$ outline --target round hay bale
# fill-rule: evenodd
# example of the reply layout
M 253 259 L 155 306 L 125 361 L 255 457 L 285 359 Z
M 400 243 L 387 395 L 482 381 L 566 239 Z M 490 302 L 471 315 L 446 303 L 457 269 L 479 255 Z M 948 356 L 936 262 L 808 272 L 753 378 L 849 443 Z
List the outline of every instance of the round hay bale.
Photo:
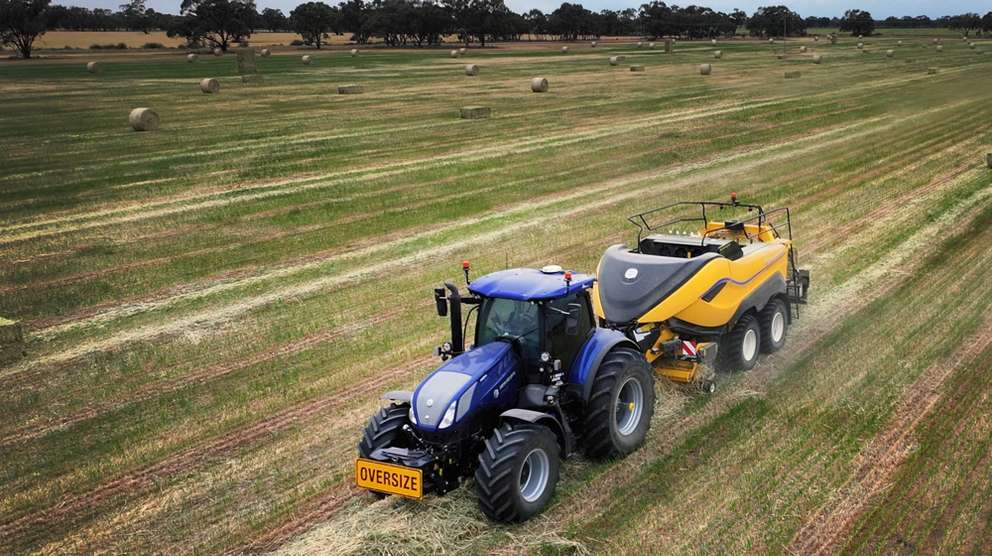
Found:
M 713 58 L 716 59 L 721 59 L 722 57 L 722 52 L 721 50 L 717 50 L 713 52 Z
M 610 56 L 609 59 L 609 64 L 612 66 L 618 66 L 621 60 L 620 60 L 619 56 Z
M 221 48 L 217 47 L 216 46 L 213 50 L 214 57 L 215 56 L 221 56 L 223 55 L 223 51 Z
M 800 52 L 802 53 L 806 53 L 807 51 L 807 47 L 805 46 L 801 46 L 800 48 Z
M 260 52 L 261 57 L 268 57 L 272 54 L 271 53 L 270 49 L 266 48 L 262 48 Z
M 644 72 L 645 70 L 644 66 L 642 65 L 631 65 L 629 69 L 630 69 L 631 72 Z
M 151 131 L 159 128 L 159 117 L 156 112 L 149 108 L 145 107 L 140 107 L 132 110 L 129 115 L 129 125 L 136 131 Z
M 487 119 L 490 117 L 492 112 L 490 107 L 476 106 L 460 107 L 460 117 L 463 119 Z
M 195 53 L 190 53 L 186 55 L 187 62 L 192 63 L 196 62 L 199 56 Z
M 701 75 L 710 75 L 712 70 L 712 68 L 711 64 L 700 64 L 698 69 L 699 69 L 700 76 Z
M 467 76 L 474 76 L 478 75 L 479 71 L 479 66 L 475 64 L 467 64 L 464 69 Z
M 461 47 L 460 49 L 459 47 L 459 55 L 464 55 L 467 53 L 467 49 L 465 47 Z
M 351 49 L 350 51 L 350 55 L 351 57 L 355 57 L 359 54 L 359 50 L 357 48 L 355 49 Z
M 902 40 L 898 40 L 897 42 L 897 46 L 901 46 L 903 45 L 903 41 Z
M 656 43 L 654 42 L 650 42 L 648 46 L 650 47 L 648 48 L 654 49 Z
M 863 49 L 864 45 L 862 42 L 858 42 L 860 43 L 857 43 L 857 48 L 859 49 Z
M 770 43 L 768 44 L 772 44 L 776 41 L 775 40 L 774 38 L 769 38 L 768 42 Z
M 590 44 L 592 48 L 595 48 L 597 45 L 598 44 L 597 41 L 594 40 L 593 42 L 592 40 Z
M 890 58 L 894 57 L 894 50 L 890 50 L 892 49 L 886 51 L 886 57 Z
M 99 73 L 100 69 L 98 62 L 92 61 L 86 64 L 86 69 L 88 73 L 94 74 Z
M 220 84 L 218 80 L 214 78 L 205 78 L 201 80 L 199 85 L 200 89 L 203 93 L 212 94 L 218 93 L 220 89 Z
M 459 56 L 459 51 L 456 49 L 452 50 L 451 50 L 449 54 L 451 58 L 458 58 Z
M 938 52 L 942 52 L 943 51 L 943 47 L 942 45 L 938 45 L 936 48 L 936 49 Z
M 360 94 L 364 92 L 363 86 L 356 84 L 350 84 L 346 85 L 341 85 L 337 87 L 338 94 Z
M 711 39 L 711 45 L 715 45 L 717 44 L 717 40 L 715 38 Z
M 309 55 L 306 55 L 302 56 L 301 60 L 304 65 L 310 65 L 312 61 L 312 57 Z
M 934 45 L 939 44 L 939 40 L 938 38 L 934 38 L 933 37 L 932 42 Z
M 643 47 L 643 41 L 638 41 L 637 43 L 637 47 L 639 48 Z
M 562 46 L 560 50 L 562 52 L 560 53 L 567 54 L 569 51 L 569 47 L 567 46 Z
M 539 93 L 543 93 L 549 91 L 549 83 L 547 79 L 542 77 L 536 77 L 531 79 L 531 88 L 532 92 Z
M 819 42 L 819 36 L 814 36 L 813 38 L 814 42 Z
M 821 64 L 822 60 L 822 55 L 818 54 L 814 55 L 812 59 L 815 65 L 816 64 Z
M 969 49 L 974 49 L 976 48 L 976 44 L 973 42 L 969 43 Z

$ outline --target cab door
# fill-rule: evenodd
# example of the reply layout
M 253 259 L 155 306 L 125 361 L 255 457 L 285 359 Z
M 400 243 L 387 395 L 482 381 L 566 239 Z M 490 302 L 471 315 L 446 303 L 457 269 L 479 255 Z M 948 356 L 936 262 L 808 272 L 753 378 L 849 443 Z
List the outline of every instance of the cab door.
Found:
M 570 370 L 575 359 L 585 342 L 594 325 L 589 296 L 587 290 L 580 290 L 569 295 L 550 301 L 547 320 L 548 343 L 552 357 L 561 360 L 563 371 L 567 374 Z M 578 325 L 571 335 L 567 329 L 567 317 L 564 313 L 569 311 L 570 305 L 578 305 Z

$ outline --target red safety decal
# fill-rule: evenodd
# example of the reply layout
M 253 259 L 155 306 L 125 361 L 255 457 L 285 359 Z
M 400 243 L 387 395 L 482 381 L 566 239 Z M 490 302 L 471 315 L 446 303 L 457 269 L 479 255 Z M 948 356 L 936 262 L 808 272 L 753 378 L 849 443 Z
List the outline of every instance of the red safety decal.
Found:
M 697 355 L 697 342 L 690 340 L 682 340 L 682 355 L 692 357 Z

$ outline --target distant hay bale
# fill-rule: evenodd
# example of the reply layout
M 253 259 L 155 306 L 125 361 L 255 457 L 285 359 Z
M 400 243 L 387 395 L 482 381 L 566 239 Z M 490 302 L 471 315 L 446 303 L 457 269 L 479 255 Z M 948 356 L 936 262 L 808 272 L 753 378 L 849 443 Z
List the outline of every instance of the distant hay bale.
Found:
M 897 42 L 897 46 L 901 46 L 903 45 L 903 41 L 902 40 L 898 40 Z
M 140 107 L 132 110 L 129 115 L 129 123 L 135 131 L 151 131 L 157 129 L 160 123 L 158 114 L 151 109 L 146 107 Z
M 464 55 L 467 53 L 467 49 L 465 47 L 461 47 L 460 49 L 459 47 L 459 55 Z
M 474 76 L 478 75 L 479 71 L 479 66 L 475 64 L 467 64 L 464 69 L 466 76 Z
M 491 115 L 491 108 L 480 106 L 469 106 L 460 108 L 460 117 L 463 119 L 488 119 Z
M 186 55 L 187 62 L 192 63 L 196 62 L 199 56 L 195 53 L 190 53 Z
M 620 60 L 619 56 L 610 56 L 609 59 L 609 63 L 611 66 L 615 66 L 619 65 L 620 61 Z
M 938 68 L 934 67 L 929 67 L 927 71 L 928 75 L 936 75 L 938 72 Z
M 936 48 L 936 49 L 938 52 L 942 52 L 943 51 L 943 47 L 942 45 L 938 45 Z
M 301 60 L 304 65 L 310 65 L 312 61 L 312 57 L 309 55 L 306 55 L 302 56 Z
M 349 84 L 345 85 L 341 85 L 337 87 L 338 94 L 360 94 L 364 92 L 363 86 L 356 84 Z
M 351 57 L 355 57 L 358 56 L 359 52 L 360 51 L 356 48 L 350 50 L 350 55 Z
M 549 91 L 549 83 L 547 79 L 542 77 L 536 77 L 532 79 L 530 84 L 532 92 L 539 93 L 543 93 Z
M 717 43 L 717 39 L 714 38 L 710 40 L 712 45 L 716 45 Z
M 710 75 L 712 70 L 712 68 L 711 64 L 700 64 L 698 69 L 699 69 L 700 76 L 701 75 Z
M 837 43 L 837 37 L 834 35 L 830 35 L 829 37 L 829 41 L 831 44 L 832 45 L 836 45 Z
M 717 50 L 713 52 L 713 58 L 716 59 L 721 59 L 722 57 L 722 52 L 721 50 Z
M 654 49 L 655 47 L 656 42 L 649 42 L 648 46 L 650 49 Z
M 569 47 L 567 46 L 562 46 L 560 50 L 562 52 L 560 53 L 567 54 L 569 51 Z
M 221 56 L 223 55 L 223 51 L 221 48 L 217 47 L 216 46 L 213 50 L 214 57 L 215 56 Z
M 218 80 L 214 78 L 205 78 L 200 81 L 199 87 L 202 92 L 208 94 L 214 94 L 219 92 L 220 88 L 220 84 Z
M 20 322 L 0 317 L 0 365 L 10 364 L 21 357 L 25 354 L 24 345 L 23 328 Z
M 784 74 L 784 78 L 787 79 L 791 79 L 800 78 L 801 76 L 801 72 L 799 71 L 786 71 Z
M 98 73 L 101 69 L 98 63 L 99 62 L 91 61 L 86 64 L 86 69 L 88 73 L 94 74 Z
M 636 65 L 631 65 L 630 68 L 629 68 L 631 72 L 644 72 L 645 70 L 644 66 L 642 65 L 638 65 L 634 64 Z
M 814 64 L 821 64 L 822 62 L 822 55 L 817 54 L 812 57 Z
M 863 49 L 864 45 L 862 42 L 858 42 L 860 43 L 857 43 L 857 48 L 859 49 Z
M 888 50 L 885 52 L 886 57 L 890 58 L 894 57 L 894 50 L 890 50 L 892 49 Z
M 459 51 L 456 49 L 452 50 L 451 50 L 449 54 L 451 58 L 458 58 L 459 56 Z
M 806 53 L 807 51 L 807 47 L 805 46 L 801 46 L 800 48 L 800 52 L 802 53 Z
M 264 48 L 260 51 L 260 55 L 263 57 L 268 57 L 272 54 L 269 48 Z
M 643 41 L 638 41 L 637 43 L 637 47 L 639 48 L 643 47 Z
M 858 37 L 859 39 L 863 39 L 863 35 L 861 34 L 859 34 Z
M 819 36 L 814 36 L 813 38 L 814 42 L 819 42 Z
M 969 43 L 969 49 L 974 49 L 976 48 L 976 44 L 973 42 Z
M 598 44 L 597 41 L 594 40 L 593 42 L 592 40 L 590 44 L 592 48 L 595 48 L 597 45 Z
M 769 38 L 768 40 L 769 44 L 773 44 L 775 41 L 775 39 L 773 38 Z

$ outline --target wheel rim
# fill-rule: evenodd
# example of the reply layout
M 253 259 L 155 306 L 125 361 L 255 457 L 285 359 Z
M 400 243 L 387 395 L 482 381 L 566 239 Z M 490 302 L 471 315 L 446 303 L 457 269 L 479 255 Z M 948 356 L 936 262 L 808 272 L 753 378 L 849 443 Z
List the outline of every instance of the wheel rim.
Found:
M 781 311 L 776 311 L 772 319 L 771 328 L 772 339 L 776 344 L 781 340 L 784 334 L 785 326 L 785 320 Z
M 617 430 L 620 435 L 625 436 L 632 434 L 636 429 L 639 423 L 643 409 L 644 401 L 644 396 L 643 389 L 640 383 L 637 379 L 630 376 L 622 385 L 618 393 L 616 407 L 616 420 Z
M 742 345 L 742 354 L 745 361 L 751 361 L 754 357 L 757 350 L 757 335 L 753 328 L 750 328 L 746 331 Z
M 544 450 L 536 449 L 528 453 L 521 467 L 518 479 L 518 487 L 522 498 L 528 502 L 534 502 L 543 494 L 547 486 L 550 473 L 550 464 L 548 456 Z

